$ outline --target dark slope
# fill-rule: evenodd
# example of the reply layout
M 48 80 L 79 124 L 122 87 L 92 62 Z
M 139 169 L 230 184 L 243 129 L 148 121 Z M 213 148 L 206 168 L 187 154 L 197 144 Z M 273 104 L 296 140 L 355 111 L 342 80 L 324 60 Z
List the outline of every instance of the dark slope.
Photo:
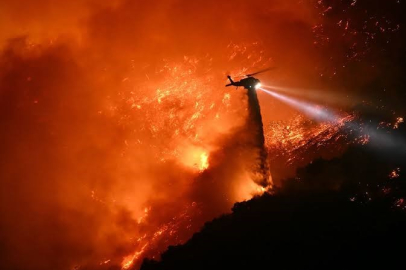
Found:
M 162 262 L 158 263 L 146 261 L 141 269 L 259 269 L 263 268 L 284 269 L 290 268 L 305 269 L 345 269 L 358 268 L 362 269 L 379 266 L 385 269 L 399 269 L 404 262 L 404 258 L 406 234 L 406 217 L 399 213 L 388 211 L 379 204 L 363 205 L 357 205 L 334 194 L 312 194 L 297 196 L 265 196 L 236 206 L 232 215 L 225 216 L 206 225 L 204 229 L 183 246 L 171 247 L 162 255 Z
M 234 206 L 232 214 L 223 216 L 205 225 L 201 232 L 194 235 L 192 239 L 182 246 L 170 247 L 162 256 L 162 262 L 144 261 L 142 270 L 173 269 L 347 269 L 363 269 L 380 267 L 384 269 L 402 269 L 404 265 L 404 255 L 406 251 L 406 217 L 404 201 L 405 195 L 405 177 L 401 176 L 395 179 L 389 179 L 390 168 L 403 165 L 403 160 L 394 161 L 388 159 L 383 155 L 372 155 L 367 147 L 356 147 L 349 150 L 342 158 L 329 161 L 319 160 L 305 168 L 298 171 L 298 177 L 289 181 L 288 185 L 274 195 L 266 195 Z

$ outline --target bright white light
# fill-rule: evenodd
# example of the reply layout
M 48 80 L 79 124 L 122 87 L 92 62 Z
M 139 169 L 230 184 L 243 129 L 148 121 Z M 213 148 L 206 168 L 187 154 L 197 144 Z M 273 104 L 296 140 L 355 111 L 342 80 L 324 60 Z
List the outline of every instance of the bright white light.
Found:
M 258 89 L 268 94 L 293 107 L 301 111 L 307 115 L 317 120 L 322 121 L 337 122 L 339 118 L 338 117 L 338 116 L 328 110 L 314 104 L 309 103 L 292 98 L 272 91 L 266 90 L 262 88 Z
M 269 90 L 274 92 L 287 94 L 291 94 L 295 96 L 300 96 L 307 99 L 309 98 L 313 100 L 325 101 L 336 104 L 342 104 L 344 105 L 352 102 L 355 97 L 350 98 L 347 96 L 342 96 L 338 94 L 318 89 L 302 88 L 281 87 L 274 85 L 262 85 L 262 87 Z
M 262 84 L 261 86 L 261 83 L 258 83 L 255 85 L 255 89 L 257 89 L 261 88 Z

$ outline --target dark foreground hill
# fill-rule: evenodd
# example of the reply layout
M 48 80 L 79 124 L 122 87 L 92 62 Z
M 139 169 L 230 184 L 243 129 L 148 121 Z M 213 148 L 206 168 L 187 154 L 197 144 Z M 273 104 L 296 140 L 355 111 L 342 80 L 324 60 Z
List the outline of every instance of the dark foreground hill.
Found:
M 167 252 L 163 254 L 161 262 L 145 261 L 142 270 L 157 269 L 294 269 L 365 269 L 379 267 L 383 269 L 403 269 L 406 249 L 406 216 L 398 212 L 389 211 L 378 204 L 361 205 L 339 197 L 335 194 L 324 194 L 312 195 L 308 194 L 299 196 L 264 196 L 244 204 L 237 205 L 232 214 L 218 219 L 206 225 L 204 229 L 183 246 L 170 247 Z
M 398 165 L 395 161 L 389 161 L 381 155 L 374 155 L 362 147 L 351 149 L 341 158 L 329 161 L 319 160 L 298 172 L 298 178 L 290 180 L 290 184 L 273 195 L 267 194 L 247 202 L 236 204 L 231 214 L 223 216 L 205 225 L 203 229 L 184 245 L 169 248 L 163 255 L 160 262 L 145 260 L 141 270 L 174 269 L 178 270 L 189 269 L 386 269 L 404 269 L 406 249 L 406 219 L 404 195 L 405 178 L 401 176 L 392 179 L 388 176 L 391 168 Z

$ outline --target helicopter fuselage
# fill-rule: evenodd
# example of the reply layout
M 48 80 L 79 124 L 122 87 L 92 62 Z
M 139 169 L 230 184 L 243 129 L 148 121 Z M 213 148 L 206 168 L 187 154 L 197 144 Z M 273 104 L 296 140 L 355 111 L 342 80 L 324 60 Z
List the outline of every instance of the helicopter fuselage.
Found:
M 250 76 L 248 77 L 236 82 L 231 79 L 231 77 L 228 77 L 230 81 L 230 84 L 225 85 L 227 86 L 230 86 L 243 87 L 248 90 L 252 90 L 256 89 L 260 87 L 260 80 Z

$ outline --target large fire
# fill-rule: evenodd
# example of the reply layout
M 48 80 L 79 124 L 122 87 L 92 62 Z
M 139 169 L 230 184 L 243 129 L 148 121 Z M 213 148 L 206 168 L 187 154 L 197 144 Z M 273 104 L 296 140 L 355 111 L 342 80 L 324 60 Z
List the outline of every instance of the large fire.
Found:
M 124 269 L 138 268 L 144 258 L 156 258 L 169 246 L 185 242 L 208 221 L 230 210 L 235 203 L 265 192 L 271 188 L 254 182 L 252 171 L 257 164 L 258 144 L 249 124 L 249 100 L 244 90 L 224 87 L 227 75 L 239 76 L 272 66 L 278 68 L 261 76 L 261 82 L 284 85 L 320 86 L 320 70 L 325 66 L 330 67 L 330 56 L 322 55 L 318 46 L 328 40 L 321 33 L 323 19 L 319 9 L 327 4 L 323 1 L 279 0 L 234 1 L 230 3 L 164 0 L 158 2 L 121 0 L 102 3 L 98 1 L 6 1 L 0 3 L 0 144 L 1 213 L 3 218 L 0 233 L 2 244 L 1 260 L 6 269 L 105 269 L 118 265 Z M 259 95 L 267 145 L 271 163 L 281 156 L 290 163 L 301 158 L 300 149 L 338 139 L 340 126 L 352 116 L 343 115 L 340 123 L 311 124 L 293 109 L 266 96 Z M 404 119 L 399 118 L 394 126 L 400 125 Z

